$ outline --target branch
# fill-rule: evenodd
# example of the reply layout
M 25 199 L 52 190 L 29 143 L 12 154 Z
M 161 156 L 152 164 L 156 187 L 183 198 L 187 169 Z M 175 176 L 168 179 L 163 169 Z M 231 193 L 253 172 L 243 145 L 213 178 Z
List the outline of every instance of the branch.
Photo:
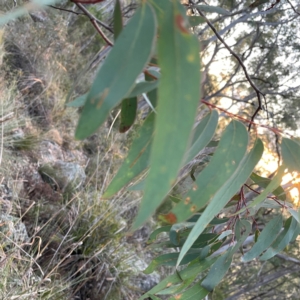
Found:
M 86 16 L 88 16 L 91 22 L 95 28 L 107 44 L 107 45 L 112 46 L 113 46 L 113 44 L 104 33 L 101 28 L 97 24 L 99 20 L 85 8 L 82 4 L 78 3 L 75 2 L 76 5 L 83 11 Z M 101 21 L 99 22 L 103 23 Z M 101 24 L 103 26 L 104 28 L 103 24 Z
M 241 66 L 248 81 L 251 86 L 255 91 L 258 99 L 258 107 L 252 116 L 251 121 L 253 122 L 255 117 L 257 114 L 262 108 L 261 94 L 264 98 L 264 94 L 259 90 L 251 79 L 244 64 L 240 58 L 227 44 L 219 34 L 216 29 L 213 25 L 199 9 L 197 9 L 199 13 L 205 20 L 208 25 L 213 31 L 217 37 L 223 44 L 226 48 L 237 60 Z M 249 123 L 248 131 L 249 130 L 251 129 L 251 123 Z
M 286 1 L 290 4 L 290 5 L 295 13 L 298 15 L 300 15 L 300 14 L 289 0 Z
M 286 275 L 299 272 L 299 268 L 293 268 L 285 270 L 284 270 L 280 272 L 277 272 L 268 276 L 263 277 L 260 282 L 259 282 L 253 286 L 247 286 L 238 290 L 240 291 L 226 299 L 227 300 L 241 299 L 238 297 L 244 294 L 256 289 L 261 286 L 264 286 L 271 282 L 276 280 Z
M 66 12 L 72 13 L 78 15 L 82 15 L 86 16 L 86 14 L 74 11 L 75 10 L 71 10 L 62 8 L 52 5 L 47 5 L 50 7 L 54 9 Z

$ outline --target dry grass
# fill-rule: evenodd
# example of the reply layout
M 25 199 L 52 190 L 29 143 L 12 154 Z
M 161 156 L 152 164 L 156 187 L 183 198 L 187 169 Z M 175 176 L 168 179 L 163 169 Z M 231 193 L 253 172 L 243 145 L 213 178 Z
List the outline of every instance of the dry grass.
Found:
M 81 48 L 86 42 L 79 39 L 92 28 L 88 22 L 86 27 L 78 27 L 73 24 L 83 24 L 83 20 L 73 22 L 72 28 L 67 27 L 66 14 L 59 12 L 47 11 L 49 19 L 44 23 L 35 23 L 27 15 L 15 21 L 0 34 L 0 95 L 0 193 L 0 299 L 108 299 L 136 299 L 141 292 L 134 284 L 134 280 L 138 275 L 138 269 L 132 266 L 132 261 L 137 259 L 137 246 L 129 242 L 126 233 L 129 227 L 131 212 L 138 202 L 138 197 L 125 193 L 109 201 L 99 201 L 101 194 L 127 152 L 127 136 L 117 134 L 115 129 L 107 125 L 85 142 L 74 141 L 73 135 L 79 112 L 71 108 L 65 108 L 65 99 L 76 77 L 95 53 L 99 45 L 99 39 L 95 38 L 89 41 L 89 47 Z M 40 148 L 43 141 L 50 141 L 65 153 L 81 152 L 83 157 L 87 157 L 86 164 L 87 181 L 83 189 L 75 191 L 67 198 L 59 191 L 54 191 L 47 183 L 37 180 L 35 174 L 41 161 Z M 73 97 L 85 92 L 93 73 L 82 75 Z M 21 238 L 13 233 L 21 226 L 26 226 L 27 237 Z M 6 1 L 0 1 L 0 6 L 4 11 L 9 8 Z M 1 219 L 1 215 L 9 215 L 13 219 Z

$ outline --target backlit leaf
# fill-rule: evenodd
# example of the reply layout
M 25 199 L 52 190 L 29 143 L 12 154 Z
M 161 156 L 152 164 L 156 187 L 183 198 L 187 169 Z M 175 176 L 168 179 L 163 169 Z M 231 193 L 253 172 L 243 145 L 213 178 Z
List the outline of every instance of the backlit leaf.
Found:
M 283 163 L 289 170 L 289 172 L 295 171 L 300 172 L 300 144 L 297 142 L 293 140 L 285 138 L 282 138 L 282 141 L 281 146 Z
M 267 198 L 268 195 L 275 190 L 280 186 L 282 179 L 283 174 L 284 176 L 285 166 L 280 166 L 276 174 L 272 179 L 272 180 L 267 186 L 265 189 L 260 195 L 253 199 L 253 201 L 245 207 L 235 213 L 235 215 L 239 214 L 244 211 L 252 207 L 254 207 L 258 205 Z
M 196 4 L 198 5 L 193 5 L 192 7 L 200 10 L 204 12 L 212 13 L 216 13 L 225 15 L 229 15 L 230 13 L 230 12 L 220 7 L 214 6 L 204 5 Z
M 266 188 L 269 183 L 270 183 L 272 179 L 266 178 L 260 176 L 255 173 L 252 173 L 250 177 L 253 182 L 260 186 L 264 188 Z M 284 200 L 282 201 L 286 200 L 286 195 L 284 189 L 280 186 L 275 190 L 274 189 L 273 194 L 279 198 L 277 199 Z
M 218 122 L 218 114 L 216 110 L 213 110 L 213 111 L 202 119 L 193 132 L 193 142 L 191 147 L 188 151 L 185 158 L 185 163 L 189 162 L 191 160 L 210 142 L 214 135 Z
M 252 172 L 254 168 L 259 161 L 262 155 L 263 151 L 263 145 L 262 141 L 258 139 L 255 144 L 251 150 L 244 158 L 241 162 L 238 167 L 232 175 L 228 174 L 228 180 L 212 197 L 210 202 L 202 214 L 193 228 L 189 236 L 181 250 L 179 258 L 177 263 L 179 264 L 181 260 L 194 242 L 203 231 L 216 214 L 217 215 L 220 211 L 233 196 L 241 187 L 248 178 Z M 235 134 L 239 136 L 241 141 L 243 134 L 244 136 L 243 130 L 239 130 L 238 131 L 236 127 Z M 222 143 L 221 139 L 219 146 L 220 147 Z M 244 151 L 241 147 L 240 151 Z M 247 137 L 248 135 L 246 131 Z
M 174 208 L 171 213 L 176 217 L 175 221 L 179 223 L 184 221 L 201 208 L 205 206 L 217 191 L 223 186 L 238 167 L 246 151 L 248 143 L 248 134 L 244 125 L 236 121 L 232 121 L 227 127 L 224 132 L 217 148 L 207 167 L 202 171 L 196 179 L 193 189 L 189 191 L 185 199 Z

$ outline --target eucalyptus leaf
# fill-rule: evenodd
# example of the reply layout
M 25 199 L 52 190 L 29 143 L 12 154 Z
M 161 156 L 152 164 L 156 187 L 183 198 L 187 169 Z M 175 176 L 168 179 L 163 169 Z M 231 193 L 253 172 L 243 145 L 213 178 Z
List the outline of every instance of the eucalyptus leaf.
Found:
M 281 148 L 282 154 L 283 163 L 289 170 L 289 172 L 295 171 L 300 172 L 300 144 L 297 142 L 293 140 L 285 138 L 282 138 Z
M 252 260 L 257 257 L 264 251 L 271 246 L 271 245 L 279 234 L 282 227 L 282 216 L 280 213 L 279 215 L 275 217 L 269 222 L 267 224 L 263 230 L 258 237 L 257 241 L 251 249 L 242 257 L 242 261 L 247 262 Z
M 102 125 L 109 113 L 132 89 L 138 76 L 143 70 L 150 59 L 152 47 L 155 41 L 156 29 L 156 19 L 153 11 L 151 7 L 148 3 L 143 3 L 119 35 L 117 40 L 100 69 L 87 96 L 85 104 L 78 123 L 75 135 L 77 139 L 84 139 L 94 132 Z
M 281 251 L 291 242 L 295 232 L 298 226 L 298 222 L 292 217 L 290 217 L 290 218 L 286 220 L 284 228 L 280 234 L 278 236 L 272 245 L 260 258 L 260 260 L 267 260 L 271 258 Z
M 156 208 L 160 205 L 175 182 L 178 173 L 182 165 L 183 158 L 190 142 L 190 136 L 196 115 L 198 103 L 200 96 L 200 73 L 199 44 L 197 38 L 191 34 L 185 26 L 186 19 L 185 10 L 179 1 L 169 1 L 153 0 L 152 2 L 157 14 L 159 26 L 158 51 L 158 59 L 160 62 L 161 74 L 158 90 L 158 102 L 157 109 L 156 130 L 153 142 L 150 160 L 151 167 L 146 182 L 144 192 L 144 196 L 141 202 L 139 212 L 133 225 L 133 229 L 139 228 L 154 212 Z M 170 107 L 172 107 L 172 112 L 170 115 Z
M 204 12 L 212 13 L 216 13 L 224 15 L 230 15 L 230 12 L 220 7 L 216 6 L 204 5 L 198 4 L 196 5 L 192 5 L 192 7 L 200 10 Z
M 243 159 L 239 164 L 239 166 L 231 176 L 229 177 L 227 182 L 215 193 L 210 202 L 201 216 L 193 228 L 188 238 L 182 248 L 178 259 L 177 266 L 181 260 L 188 251 L 198 237 L 203 231 L 216 214 L 221 210 L 232 197 L 236 192 L 248 178 L 252 172 L 254 168 L 259 161 L 262 155 L 263 151 L 263 145 L 262 141 L 258 139 L 255 144 L 251 150 Z M 243 130 L 237 127 L 234 131 L 236 135 L 244 135 Z M 221 140 L 219 146 L 220 148 Z

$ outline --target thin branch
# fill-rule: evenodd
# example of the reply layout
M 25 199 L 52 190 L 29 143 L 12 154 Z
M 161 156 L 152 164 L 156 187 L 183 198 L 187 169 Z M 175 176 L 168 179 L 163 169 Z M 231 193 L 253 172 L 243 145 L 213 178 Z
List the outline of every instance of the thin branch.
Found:
M 78 3 L 75 4 L 84 12 L 86 16 L 88 16 L 91 22 L 95 28 L 104 40 L 109 46 L 113 46 L 113 44 L 104 33 L 101 28 L 97 24 L 99 20 L 96 20 L 98 19 L 94 17 L 94 15 L 89 12 L 82 4 Z M 99 24 L 102 25 L 104 28 L 103 24 Z M 101 20 L 100 22 L 102 23 Z
M 54 9 L 66 12 L 72 13 L 78 15 L 82 15 L 86 16 L 86 14 L 74 11 L 75 10 L 71 10 L 62 8 L 52 5 L 47 5 L 50 7 Z
M 288 0 L 287 1 L 290 5 L 295 13 L 298 15 L 300 15 L 300 12 L 298 12 L 291 2 Z
M 55 6 L 51 5 L 47 5 L 50 7 L 54 9 L 55 9 L 71 13 L 78 15 L 86 16 L 91 17 L 85 13 L 75 12 L 77 11 L 62 8 Z M 106 29 L 110 32 L 113 33 L 113 31 L 110 26 L 109 26 L 91 14 L 92 18 L 100 25 Z
M 294 136 L 290 134 L 279 129 L 275 128 L 262 124 L 255 123 L 252 119 L 251 117 L 251 120 L 249 120 L 238 115 L 233 113 L 231 113 L 227 110 L 217 106 L 202 99 L 201 102 L 206 105 L 212 108 L 218 109 L 232 118 L 237 118 L 237 119 L 247 123 L 253 125 L 260 127 L 265 128 L 271 131 L 276 134 L 285 135 L 289 136 L 289 137 L 293 138 Z
M 209 27 L 212 29 L 216 36 L 223 44 L 226 48 L 237 60 L 241 66 L 248 81 L 251 86 L 255 91 L 258 99 L 258 107 L 252 116 L 251 121 L 253 122 L 255 117 L 262 108 L 261 94 L 264 98 L 264 94 L 259 90 L 251 79 L 244 64 L 240 58 L 228 45 L 219 34 L 216 29 L 213 25 L 199 9 L 197 9 L 199 13 L 205 20 Z M 251 123 L 249 123 L 248 131 L 249 130 L 251 129 Z
M 113 33 L 113 31 L 110 26 L 109 26 L 97 18 L 85 8 L 82 4 L 78 3 L 75 4 L 84 12 L 84 14 L 90 18 L 90 20 L 94 20 L 100 25 L 104 28 L 108 30 L 109 32 Z

